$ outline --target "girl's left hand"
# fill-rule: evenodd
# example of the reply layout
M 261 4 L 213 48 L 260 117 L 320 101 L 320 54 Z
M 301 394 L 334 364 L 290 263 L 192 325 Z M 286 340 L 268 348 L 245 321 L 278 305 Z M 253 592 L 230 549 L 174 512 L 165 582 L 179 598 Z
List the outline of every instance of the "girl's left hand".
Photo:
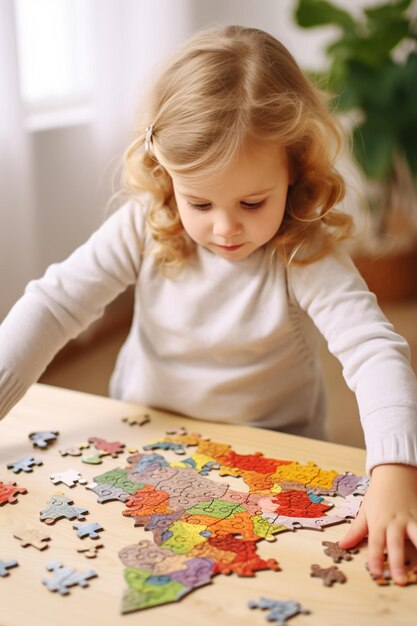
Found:
M 368 566 L 370 573 L 376 576 L 381 576 L 384 568 L 385 552 L 387 553 L 391 576 L 396 584 L 402 584 L 406 583 L 405 554 L 405 542 L 408 537 L 417 548 L 417 467 L 398 464 L 386 464 L 373 467 L 371 481 L 358 514 L 351 526 L 339 544 L 341 548 L 346 549 L 352 548 L 368 535 Z

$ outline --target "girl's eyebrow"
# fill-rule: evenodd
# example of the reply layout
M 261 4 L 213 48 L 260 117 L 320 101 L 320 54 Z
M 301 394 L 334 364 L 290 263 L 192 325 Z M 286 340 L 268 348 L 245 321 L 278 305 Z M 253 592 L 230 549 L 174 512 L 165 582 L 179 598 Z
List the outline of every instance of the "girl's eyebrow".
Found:
M 241 194 L 238 199 L 245 198 L 249 198 L 254 196 L 258 196 L 266 193 L 274 189 L 274 187 L 269 188 L 250 193 L 246 194 Z M 203 200 L 203 196 L 194 195 L 190 193 L 189 194 L 186 190 L 182 191 L 179 190 L 181 194 L 189 199 L 194 199 Z

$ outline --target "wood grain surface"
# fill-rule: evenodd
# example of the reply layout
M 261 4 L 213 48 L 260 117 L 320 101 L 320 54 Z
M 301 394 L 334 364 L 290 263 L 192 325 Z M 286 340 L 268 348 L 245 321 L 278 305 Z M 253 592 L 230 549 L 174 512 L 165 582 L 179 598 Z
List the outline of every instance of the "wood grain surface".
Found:
M 167 430 L 183 425 L 191 432 L 199 432 L 213 440 L 230 444 L 236 452 L 245 454 L 260 451 L 270 457 L 304 462 L 313 461 L 323 468 L 364 474 L 365 458 L 363 450 L 257 429 L 195 420 L 150 410 L 151 422 L 141 427 L 128 425 L 120 419 L 147 409 L 97 396 L 36 384 L 0 424 L 0 481 L 16 483 L 28 489 L 28 494 L 19 495 L 17 504 L 5 504 L 0 507 L 0 561 L 17 560 L 19 564 L 7 577 L 0 577 L 0 626 L 64 626 L 149 624 L 153 626 L 211 626 L 216 623 L 223 626 L 253 626 L 266 624 L 265 612 L 247 609 L 247 602 L 264 596 L 284 600 L 295 599 L 311 611 L 311 615 L 300 615 L 291 619 L 296 626 L 394 626 L 410 626 L 417 623 L 417 585 L 401 588 L 394 586 L 378 587 L 366 570 L 366 546 L 349 562 L 342 562 L 338 567 L 347 575 L 347 582 L 328 588 L 319 579 L 310 577 L 310 567 L 314 562 L 326 568 L 334 563 L 323 552 L 322 540 L 337 541 L 346 531 L 345 523 L 319 531 L 305 529 L 280 534 L 275 542 L 259 541 L 258 552 L 262 558 L 276 558 L 283 569 L 279 572 L 259 572 L 252 578 L 217 575 L 211 584 L 196 590 L 178 602 L 125 615 L 119 612 L 124 589 L 123 566 L 118 557 L 118 551 L 127 545 L 152 536 L 141 528 L 135 528 L 131 519 L 122 516 L 123 504 L 119 502 L 97 503 L 97 496 L 80 484 L 70 488 L 64 485 L 54 486 L 49 478 L 52 473 L 70 468 L 76 469 L 91 483 L 93 477 L 110 469 L 126 465 L 126 453 L 115 459 L 104 457 L 102 465 L 86 465 L 78 457 L 61 456 L 57 450 L 86 441 L 91 436 L 122 441 L 129 447 L 138 448 L 163 436 Z M 103 546 L 96 559 L 87 559 L 77 551 L 81 543 L 72 527 L 73 522 L 64 519 L 49 526 L 39 521 L 39 513 L 58 490 L 73 498 L 75 505 L 89 509 L 88 521 L 101 523 L 105 529 L 100 535 Z M 51 576 L 45 569 L 46 562 L 54 560 L 84 571 L 93 568 L 99 575 L 85 588 L 73 587 L 69 596 L 51 593 L 40 581 Z M 42 552 L 30 546 L 22 549 L 12 530 L 23 526 L 40 528 L 48 532 L 52 539 L 48 548 Z M 58 430 L 59 439 L 46 450 L 33 449 L 28 433 L 40 430 Z M 33 472 L 15 474 L 5 465 L 27 455 L 32 455 L 43 460 L 43 465 L 34 467 Z M 240 478 L 213 478 L 225 481 L 235 488 L 245 489 Z

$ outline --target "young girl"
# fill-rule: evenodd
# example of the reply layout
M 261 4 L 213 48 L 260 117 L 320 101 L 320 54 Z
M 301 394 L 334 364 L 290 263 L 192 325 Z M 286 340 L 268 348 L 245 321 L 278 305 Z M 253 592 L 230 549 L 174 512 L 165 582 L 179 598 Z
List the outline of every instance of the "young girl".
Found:
M 64 262 L 50 267 L 42 279 L 31 282 L 0 328 L 0 417 L 4 416 L 38 377 L 58 350 L 102 314 L 104 307 L 129 285 L 135 284 L 135 310 L 131 331 L 119 355 L 111 383 L 111 396 L 209 420 L 242 423 L 318 438 L 325 437 L 325 401 L 318 354 L 317 329 L 324 335 L 332 352 L 340 359 L 348 386 L 356 392 L 367 445 L 367 470 L 373 477 L 358 516 L 340 543 L 347 549 L 369 535 L 369 568 L 376 575 L 381 573 L 386 549 L 395 581 L 404 580 L 404 546 L 407 536 L 417 547 L 417 384 L 409 364 L 407 342 L 395 333 L 338 243 L 349 235 L 350 219 L 334 208 L 344 195 L 344 184 L 334 165 L 340 143 L 340 132 L 323 99 L 298 68 L 288 51 L 273 37 L 256 29 L 233 27 L 199 33 L 180 50 L 160 76 L 151 91 L 137 136 L 125 155 L 124 182 L 131 198 L 93 236 Z

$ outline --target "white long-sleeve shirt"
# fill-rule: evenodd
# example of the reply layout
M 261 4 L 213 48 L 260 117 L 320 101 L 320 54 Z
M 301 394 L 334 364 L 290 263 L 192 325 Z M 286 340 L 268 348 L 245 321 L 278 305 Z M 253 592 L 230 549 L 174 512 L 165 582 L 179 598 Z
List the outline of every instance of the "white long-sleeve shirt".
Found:
M 132 327 L 118 357 L 111 383 L 111 396 L 203 419 L 260 426 L 316 438 L 325 437 L 326 404 L 318 350 L 318 329 L 326 339 L 330 350 L 341 361 L 346 382 L 356 394 L 366 441 L 368 472 L 377 464 L 393 462 L 417 465 L 417 382 L 409 364 L 409 350 L 406 341 L 396 333 L 379 308 L 348 257 L 331 255 L 311 265 L 286 268 L 278 261 L 271 265 L 269 254 L 262 247 L 241 261 L 230 262 L 199 246 L 195 256 L 176 278 L 167 278 L 157 269 L 153 255 L 148 254 L 152 242 L 145 228 L 146 205 L 133 202 L 124 205 L 97 230 L 88 241 L 63 262 L 49 267 L 43 279 L 32 281 L 0 327 L 0 417 L 4 416 L 33 382 L 37 380 L 57 351 L 103 313 L 104 307 L 129 285 L 135 284 L 135 306 Z

